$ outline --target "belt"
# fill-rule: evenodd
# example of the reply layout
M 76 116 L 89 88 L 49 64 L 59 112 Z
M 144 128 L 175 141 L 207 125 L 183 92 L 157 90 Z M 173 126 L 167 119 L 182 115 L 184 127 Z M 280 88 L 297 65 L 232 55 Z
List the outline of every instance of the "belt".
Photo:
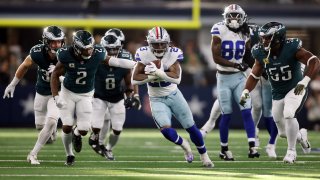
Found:
M 238 73 L 239 71 L 238 72 L 224 71 L 219 71 L 218 69 L 218 73 L 228 75 Z

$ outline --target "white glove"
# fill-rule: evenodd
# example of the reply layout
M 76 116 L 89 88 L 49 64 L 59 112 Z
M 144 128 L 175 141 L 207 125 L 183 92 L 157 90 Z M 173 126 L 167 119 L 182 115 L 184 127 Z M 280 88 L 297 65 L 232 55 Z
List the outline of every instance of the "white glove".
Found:
M 14 93 L 16 85 L 19 83 L 20 79 L 19 79 L 16 77 L 14 77 L 14 78 L 8 86 L 6 87 L 3 98 L 4 100 L 7 96 L 9 98 L 13 98 Z
M 156 70 L 158 69 L 156 66 L 153 62 L 151 62 L 147 65 L 146 65 L 144 69 L 145 73 L 146 74 L 150 75 L 154 75 Z
M 15 87 L 15 86 L 10 84 L 6 87 L 3 98 L 4 100 L 6 97 L 9 98 L 13 98 Z
M 63 75 L 59 76 L 59 79 L 60 83 L 64 83 L 63 82 L 65 78 L 65 76 L 61 76 Z
M 51 64 L 48 69 L 48 72 L 51 74 L 55 68 L 55 67 L 56 66 Z
M 240 101 L 239 104 L 244 107 L 245 107 L 245 105 L 247 101 L 247 99 L 249 99 L 250 98 L 249 91 L 248 89 L 244 89 L 241 95 Z
M 61 109 L 62 108 L 66 107 L 67 103 L 62 99 L 64 98 L 61 98 L 57 95 L 53 97 L 57 107 Z

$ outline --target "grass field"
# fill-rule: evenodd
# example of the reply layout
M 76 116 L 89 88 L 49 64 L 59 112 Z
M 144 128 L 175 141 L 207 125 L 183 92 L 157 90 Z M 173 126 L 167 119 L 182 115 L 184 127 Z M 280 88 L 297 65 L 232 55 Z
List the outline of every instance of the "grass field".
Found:
M 82 153 L 76 154 L 76 164 L 71 167 L 64 166 L 65 156 L 64 150 L 60 136 L 54 144 L 45 146 L 40 152 L 38 156 L 41 164 L 37 166 L 31 165 L 25 161 L 27 156 L 36 141 L 37 133 L 36 129 L 0 129 L 0 179 L 75 179 L 79 180 L 84 179 L 188 179 L 270 179 L 320 179 L 320 153 L 314 152 L 307 155 L 303 155 L 299 144 L 297 147 L 298 157 L 296 164 L 291 165 L 283 164 L 282 160 L 286 150 L 286 142 L 283 138 L 278 140 L 277 148 L 278 160 L 271 160 L 266 156 L 263 145 L 260 149 L 262 156 L 258 159 L 251 160 L 247 158 L 247 144 L 244 131 L 232 130 L 230 133 L 230 147 L 235 157 L 236 161 L 232 162 L 227 162 L 223 161 L 218 158 L 219 146 L 219 138 L 217 129 L 206 137 L 206 143 L 209 154 L 215 165 L 213 169 L 207 169 L 202 167 L 194 146 L 192 147 L 195 155 L 195 161 L 189 164 L 184 161 L 183 152 L 180 147 L 174 145 L 165 140 L 159 132 L 155 129 L 126 129 L 123 133 L 119 143 L 114 150 L 116 161 L 108 161 L 94 153 L 87 143 L 88 137 L 83 138 L 83 146 Z M 320 147 L 319 134 L 316 132 L 309 132 L 309 139 L 314 147 Z M 260 137 L 262 145 L 267 144 L 267 135 L 266 131 L 260 131 Z M 179 130 L 182 136 L 187 137 L 186 132 Z

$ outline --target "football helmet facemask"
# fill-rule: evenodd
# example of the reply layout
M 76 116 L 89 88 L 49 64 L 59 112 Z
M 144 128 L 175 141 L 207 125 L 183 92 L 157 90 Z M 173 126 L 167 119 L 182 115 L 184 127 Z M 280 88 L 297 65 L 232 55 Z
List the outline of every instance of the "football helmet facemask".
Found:
M 72 44 L 75 54 L 85 60 L 90 59 L 93 53 L 94 47 L 94 39 L 90 32 L 82 30 L 80 30 L 73 33 L 73 42 Z
M 105 34 L 105 36 L 110 35 L 110 34 L 116 36 L 120 41 L 123 46 L 124 40 L 125 42 L 125 37 L 123 32 L 119 29 L 117 28 L 111 28 L 113 29 L 109 29 Z
M 247 16 L 245 12 L 239 5 L 235 4 L 230 4 L 232 5 L 227 6 L 224 10 L 223 14 L 222 14 L 224 18 L 224 23 L 230 28 L 235 30 L 239 28 L 246 22 L 247 18 Z
M 107 51 L 109 56 L 113 56 L 117 57 L 118 54 L 122 48 L 122 45 L 120 39 L 116 37 L 116 36 L 112 34 L 108 34 L 108 35 L 103 36 L 101 40 L 101 46 L 103 46 Z
M 43 44 L 44 44 L 47 51 L 51 51 L 50 52 L 55 54 L 58 49 L 63 46 L 64 46 L 65 34 L 62 30 L 62 29 L 56 26 L 48 26 L 43 29 L 42 40 Z M 53 41 L 61 41 L 61 45 L 60 46 L 56 45 L 55 47 L 51 47 L 51 42 Z
M 278 22 L 269 22 L 261 27 L 259 30 L 259 35 L 261 39 L 261 43 L 263 44 L 265 50 L 268 51 L 275 46 L 284 42 L 286 38 L 286 29 L 284 25 Z
M 162 27 L 155 27 L 150 30 L 149 31 L 147 37 L 147 41 L 151 51 L 152 51 L 155 56 L 159 58 L 163 57 L 167 50 L 169 46 L 170 41 L 170 37 L 167 31 Z

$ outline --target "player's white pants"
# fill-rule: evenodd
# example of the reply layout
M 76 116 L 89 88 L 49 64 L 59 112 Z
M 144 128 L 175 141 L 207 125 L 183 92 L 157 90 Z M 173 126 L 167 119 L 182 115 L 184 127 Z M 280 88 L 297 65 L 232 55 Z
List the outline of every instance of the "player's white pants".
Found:
M 50 117 L 57 120 L 60 116 L 58 108 L 57 108 L 53 99 L 52 95 L 49 95 L 45 96 L 38 93 L 36 93 L 34 101 L 35 122 L 36 127 L 40 130 L 44 125 L 46 121 L 46 117 Z
M 123 99 L 116 103 L 113 103 L 102 100 L 98 98 L 94 98 L 93 103 L 93 109 L 92 124 L 92 128 L 97 128 L 101 129 L 103 125 L 105 118 L 111 119 L 111 123 L 112 129 L 118 131 L 122 131 L 125 120 L 125 110 L 124 101 Z M 107 114 L 106 111 L 110 111 L 110 118 L 106 117 Z
M 272 101 L 271 86 L 268 80 L 267 80 L 262 77 L 261 77 L 256 86 L 250 93 L 250 96 L 252 100 L 252 116 L 256 127 L 258 126 L 261 116 L 263 113 L 263 117 L 272 117 Z
M 63 125 L 70 126 L 72 126 L 76 124 L 79 131 L 88 131 L 90 128 L 91 123 L 92 107 L 92 99 L 94 91 L 93 91 L 86 93 L 76 93 L 72 92 L 67 89 L 62 85 L 61 90 L 60 97 L 64 99 L 65 100 L 67 104 L 65 108 L 61 108 L 60 110 L 61 118 Z M 77 120 L 75 120 L 74 116 L 76 113 Z
M 283 99 L 279 100 L 273 100 L 272 103 L 272 113 L 276 124 L 278 129 L 279 136 L 282 137 L 287 137 L 286 132 L 286 123 L 285 121 L 289 119 L 294 119 L 296 115 L 296 111 L 297 113 L 303 105 L 307 97 L 306 91 L 301 95 L 295 95 L 294 93 L 294 89 L 292 89 L 292 90 L 288 92 L 286 96 Z

